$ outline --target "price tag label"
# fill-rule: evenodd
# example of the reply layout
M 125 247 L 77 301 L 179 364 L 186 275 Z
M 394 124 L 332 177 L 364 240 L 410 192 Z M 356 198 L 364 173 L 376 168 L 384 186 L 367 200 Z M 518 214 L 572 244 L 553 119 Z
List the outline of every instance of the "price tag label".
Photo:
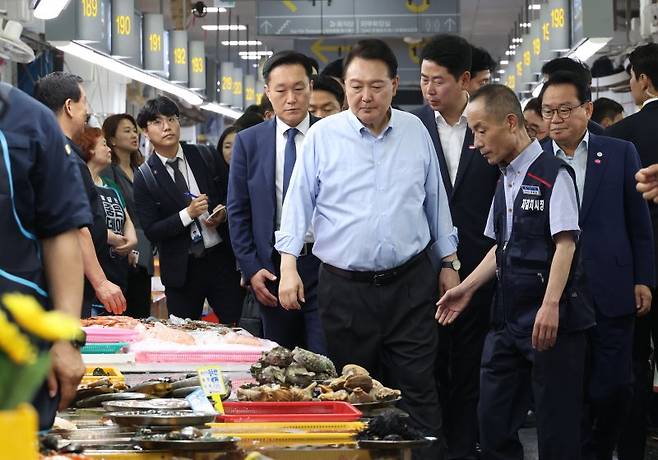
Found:
M 215 409 L 218 413 L 223 414 L 224 410 L 222 405 L 221 396 L 227 394 L 227 389 L 225 385 L 221 369 L 217 366 L 205 366 L 197 370 L 202 388 L 205 395 L 213 400 Z

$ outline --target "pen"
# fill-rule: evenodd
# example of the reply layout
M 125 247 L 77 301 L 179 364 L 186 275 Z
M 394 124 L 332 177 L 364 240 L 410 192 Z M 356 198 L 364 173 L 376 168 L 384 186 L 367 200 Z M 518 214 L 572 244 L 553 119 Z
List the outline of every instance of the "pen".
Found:
M 199 198 L 198 197 L 198 196 L 190 192 L 185 192 L 185 195 L 192 198 L 193 199 Z

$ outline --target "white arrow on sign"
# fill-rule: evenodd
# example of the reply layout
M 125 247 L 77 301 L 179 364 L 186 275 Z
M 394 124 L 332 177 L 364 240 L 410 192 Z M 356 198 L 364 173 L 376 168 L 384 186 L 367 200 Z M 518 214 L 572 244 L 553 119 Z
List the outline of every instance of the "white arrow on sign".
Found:
M 449 32 L 452 32 L 454 28 L 455 28 L 457 24 L 455 20 L 451 18 L 448 18 L 444 23 L 447 27 Z
M 273 26 L 271 22 L 267 20 L 264 20 L 260 25 L 260 29 L 264 31 L 265 33 L 269 33 L 269 32 L 272 27 Z

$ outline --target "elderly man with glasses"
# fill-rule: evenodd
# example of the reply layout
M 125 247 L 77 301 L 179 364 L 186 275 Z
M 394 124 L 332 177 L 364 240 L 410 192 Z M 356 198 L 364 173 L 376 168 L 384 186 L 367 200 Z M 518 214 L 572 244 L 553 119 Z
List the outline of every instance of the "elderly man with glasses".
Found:
M 582 78 L 570 72 L 556 72 L 545 84 L 539 97 L 542 117 L 550 122 L 550 138 L 543 143 L 544 151 L 555 154 L 574 169 L 579 197 L 581 234 L 580 241 L 582 261 L 594 307 L 597 325 L 590 332 L 590 364 L 586 400 L 590 405 L 585 458 L 610 459 L 628 414 L 633 390 L 633 332 L 636 316 L 645 315 L 650 310 L 654 282 L 654 245 L 649 210 L 641 195 L 635 189 L 634 175 L 640 169 L 640 160 L 636 149 L 631 142 L 595 135 L 588 130 L 588 123 L 593 109 L 589 90 Z

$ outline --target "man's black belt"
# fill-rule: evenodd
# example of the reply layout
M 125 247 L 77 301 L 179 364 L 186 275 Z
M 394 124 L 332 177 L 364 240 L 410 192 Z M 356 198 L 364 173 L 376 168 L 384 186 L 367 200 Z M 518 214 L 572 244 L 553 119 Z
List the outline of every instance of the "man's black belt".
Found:
M 403 264 L 394 268 L 382 271 L 354 271 L 346 270 L 324 263 L 322 265 L 327 271 L 343 278 L 358 282 L 371 283 L 377 286 L 381 286 L 389 284 L 396 280 L 421 262 L 426 255 L 426 250 L 423 250 Z

